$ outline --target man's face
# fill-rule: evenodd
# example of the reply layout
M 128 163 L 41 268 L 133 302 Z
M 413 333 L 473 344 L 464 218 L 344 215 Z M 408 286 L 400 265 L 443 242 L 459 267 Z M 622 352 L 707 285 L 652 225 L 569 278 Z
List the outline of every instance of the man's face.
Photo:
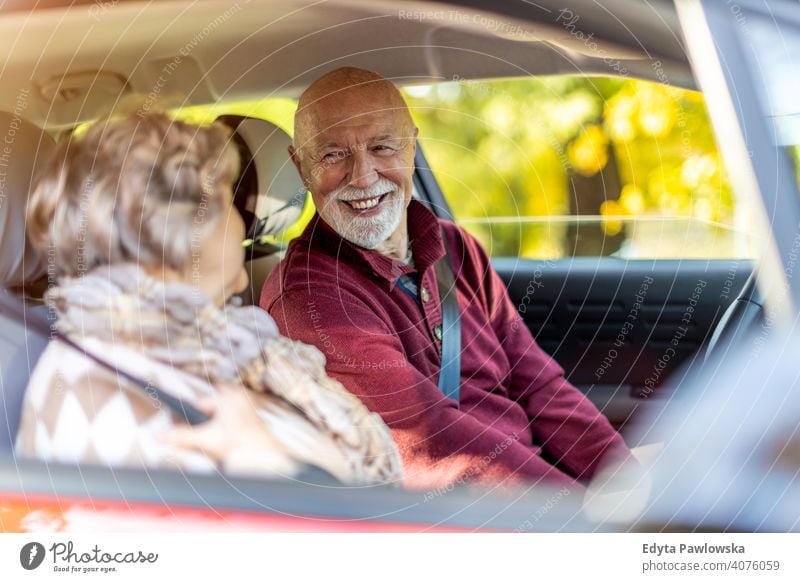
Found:
M 305 143 L 297 143 L 300 152 L 289 150 L 312 196 L 321 218 L 345 239 L 364 248 L 373 249 L 385 241 L 404 225 L 405 210 L 412 197 L 412 183 L 416 130 L 405 112 L 389 109 L 386 104 L 369 100 L 349 99 L 325 106 L 321 105 L 309 115 L 304 134 Z

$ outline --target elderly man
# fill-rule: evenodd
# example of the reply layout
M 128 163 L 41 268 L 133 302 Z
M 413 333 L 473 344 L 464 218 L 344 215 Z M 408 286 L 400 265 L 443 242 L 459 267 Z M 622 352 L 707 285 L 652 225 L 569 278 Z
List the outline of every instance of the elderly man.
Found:
M 319 78 L 302 94 L 295 120 L 294 144 L 288 151 L 315 203 L 318 212 L 302 235 L 290 244 L 285 257 L 266 282 L 259 301 L 286 335 L 317 346 L 327 357 L 327 370 L 387 422 L 402 454 L 409 487 L 439 486 L 463 481 L 508 484 L 543 480 L 552 484 L 572 486 L 593 476 L 602 461 L 624 461 L 630 456 L 626 445 L 598 410 L 564 378 L 563 370 L 537 346 L 509 299 L 507 291 L 478 242 L 455 224 L 438 220 L 421 202 L 411 200 L 417 130 L 402 96 L 392 83 L 369 71 L 344 67 Z M 446 397 L 437 387 L 442 347 L 442 313 L 434 265 L 445 253 L 448 247 L 456 279 L 462 342 L 460 400 Z

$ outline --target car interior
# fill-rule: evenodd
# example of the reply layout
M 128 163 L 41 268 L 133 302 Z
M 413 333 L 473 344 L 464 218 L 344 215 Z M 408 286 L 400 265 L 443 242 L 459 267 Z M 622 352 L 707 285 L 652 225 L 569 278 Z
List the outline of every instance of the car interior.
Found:
M 242 166 L 234 190 L 234 205 L 243 217 L 248 238 L 256 241 L 266 237 L 278 237 L 299 218 L 305 201 L 306 191 L 298 174 L 288 158 L 287 149 L 291 144 L 291 138 L 286 132 L 272 123 L 261 119 L 230 115 L 222 116 L 217 120 L 234 129 L 233 140 L 238 146 Z M 245 304 L 256 305 L 265 280 L 282 256 L 281 248 L 267 244 L 255 244 L 249 247 L 250 252 L 246 261 L 246 269 L 250 279 L 249 287 L 241 296 Z
M 683 46 L 677 16 L 671 2 L 625 3 L 624 19 L 619 10 L 581 2 L 580 19 L 562 9 L 563 3 L 543 0 L 539 10 L 521 2 L 491 4 L 475 0 L 430 3 L 423 15 L 419 3 L 337 0 L 319 4 L 290 0 L 230 4 L 215 1 L 147 3 L 123 0 L 108 3 L 51 1 L 34 15 L 12 3 L 4 7 L 0 27 L 0 52 L 5 55 L 0 102 L 0 132 L 17 117 L 25 120 L 17 131 L 13 164 L 7 165 L 6 203 L 0 219 L 18 227 L 27 193 L 38 166 L 56 141 L 85 123 L 122 111 L 136 98 L 165 109 L 280 97 L 297 98 L 305 87 L 324 72 L 345 65 L 376 70 L 402 87 L 466 80 L 484 80 L 556 75 L 609 76 L 609 58 L 625 66 L 626 75 L 689 89 L 698 88 Z M 668 379 L 691 373 L 714 350 L 759 323 L 763 308 L 751 259 L 627 259 L 613 256 L 569 257 L 543 262 L 510 255 L 492 258 L 515 306 L 529 303 L 522 316 L 539 344 L 560 363 L 567 375 L 635 446 L 659 440 L 640 424 L 674 395 L 662 387 Z M 246 264 L 251 283 L 242 300 L 256 305 L 265 279 L 281 260 L 283 245 L 272 243 L 298 221 L 306 203 L 306 191 L 286 153 L 292 137 L 276 124 L 255 117 L 227 114 L 218 119 L 231 128 L 243 162 L 233 203 L 245 219 L 249 243 Z M 17 272 L 25 252 L 24 233 L 1 222 L 3 237 L 0 307 L 0 455 L 10 460 L 25 384 L 47 340 L 25 327 L 27 309 L 41 314 L 43 307 L 25 298 Z M 429 205 L 442 218 L 455 218 L 420 139 L 414 181 L 415 197 Z M 697 298 L 691 322 L 683 332 L 686 304 L 701 280 L 704 292 Z M 133 496 L 137 487 L 155 500 L 158 496 L 139 474 L 123 472 L 139 483 L 124 490 Z M 311 488 L 307 493 L 322 500 L 314 507 L 324 515 L 332 494 Z M 632 311 L 641 311 L 623 342 L 618 342 L 620 328 Z M 213 499 L 212 481 L 199 478 L 191 483 Z M 682 341 L 667 362 L 662 356 L 678 333 Z M 613 348 L 615 362 L 599 379 L 597 373 Z M 377 507 L 392 495 L 382 493 L 367 504 Z M 43 478 L 44 468 L 28 462 L 29 471 Z M 529 301 L 531 281 L 541 282 L 533 301 Z M 592 44 L 575 31 L 595 31 Z M 469 19 L 455 19 L 452 10 L 471 14 Z M 280 510 L 300 510 L 287 500 Z M 244 484 L 249 495 L 259 496 L 252 485 Z M 70 487 L 82 491 L 73 474 Z M 454 497 L 441 503 L 457 504 L 461 498 Z M 663 360 L 657 378 L 651 372 Z M 441 517 L 453 508 L 441 506 Z

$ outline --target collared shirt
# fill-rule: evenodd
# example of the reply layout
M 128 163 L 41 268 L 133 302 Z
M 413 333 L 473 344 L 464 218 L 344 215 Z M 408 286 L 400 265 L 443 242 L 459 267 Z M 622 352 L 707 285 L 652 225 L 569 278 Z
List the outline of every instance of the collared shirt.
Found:
M 562 368 L 538 346 L 510 300 L 505 287 L 478 241 L 455 224 L 440 220 L 419 201 L 409 203 L 407 221 L 414 260 L 413 266 L 347 242 L 316 215 L 301 236 L 290 243 L 284 260 L 272 271 L 262 291 L 260 305 L 273 316 L 283 335 L 317 346 L 327 358 L 327 372 L 360 398 L 389 425 L 402 455 L 407 486 L 426 487 L 469 481 L 509 484 L 543 479 L 557 485 L 572 485 L 593 475 L 602 460 L 626 461 L 630 454 L 624 442 L 602 414 L 582 394 L 565 380 Z M 437 385 L 441 354 L 442 316 L 434 269 L 435 262 L 445 254 L 442 227 L 453 262 L 462 324 L 461 402 L 444 397 Z M 414 273 L 419 284 L 419 301 L 398 285 L 398 278 Z
M 416 300 L 419 300 L 419 287 L 417 282 L 415 273 L 408 273 L 410 274 L 401 275 L 398 279 L 398 284 Z M 413 269 L 415 266 L 410 246 L 409 244 L 408 254 L 403 261 L 404 263 Z

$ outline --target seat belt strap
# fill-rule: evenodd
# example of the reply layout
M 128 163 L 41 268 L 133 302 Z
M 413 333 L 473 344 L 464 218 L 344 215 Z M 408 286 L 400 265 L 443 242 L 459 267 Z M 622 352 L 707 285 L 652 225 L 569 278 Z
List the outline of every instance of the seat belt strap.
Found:
M 0 312 L 26 327 L 30 331 L 42 337 L 61 342 L 74 349 L 103 368 L 108 370 L 123 378 L 147 394 L 150 398 L 159 402 L 167 407 L 177 416 L 193 426 L 207 421 L 209 417 L 203 412 L 189 403 L 170 394 L 161 388 L 150 383 L 122 369 L 87 349 L 66 335 L 51 327 L 50 323 L 46 316 L 25 311 L 22 300 L 3 293 L 0 297 Z
M 438 381 L 438 387 L 445 396 L 459 402 L 460 398 L 461 366 L 461 331 L 460 312 L 458 303 L 456 285 L 450 251 L 447 244 L 444 229 L 441 230 L 442 240 L 445 247 L 445 255 L 435 264 L 435 271 L 442 314 L 441 364 Z

